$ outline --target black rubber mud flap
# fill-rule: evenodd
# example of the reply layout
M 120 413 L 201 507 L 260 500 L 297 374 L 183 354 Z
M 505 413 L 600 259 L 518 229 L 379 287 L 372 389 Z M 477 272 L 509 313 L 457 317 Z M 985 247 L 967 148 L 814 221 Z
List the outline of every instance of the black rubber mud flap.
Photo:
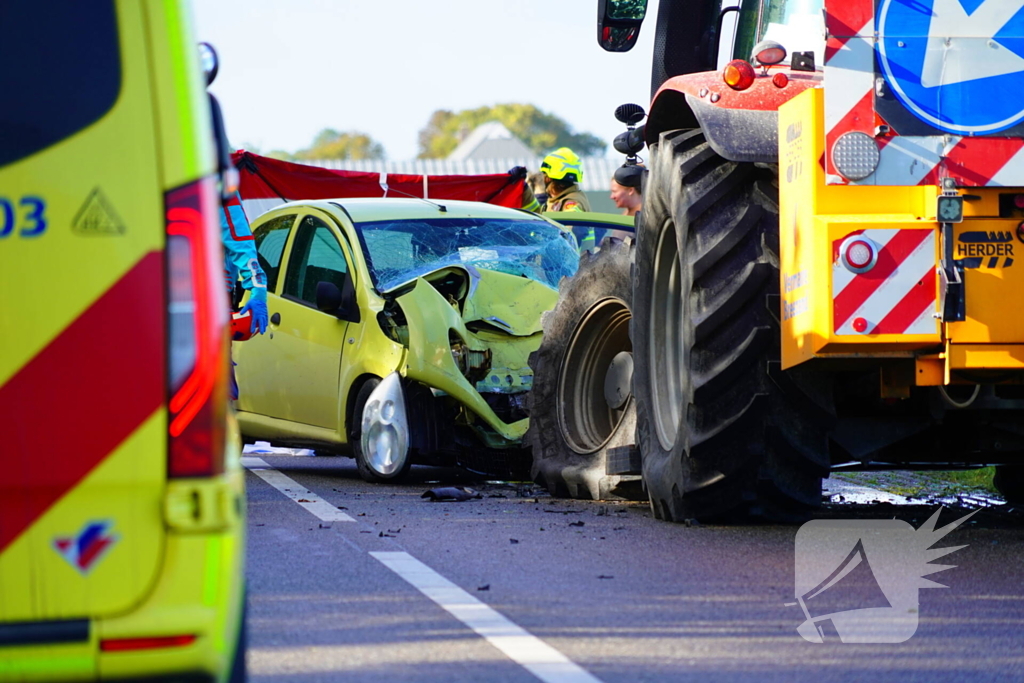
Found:
M 995 467 L 995 473 L 993 479 L 993 486 L 1005 499 L 1007 503 L 1017 505 L 1024 504 L 1024 465 L 1014 464 L 1016 465 L 1000 465 Z

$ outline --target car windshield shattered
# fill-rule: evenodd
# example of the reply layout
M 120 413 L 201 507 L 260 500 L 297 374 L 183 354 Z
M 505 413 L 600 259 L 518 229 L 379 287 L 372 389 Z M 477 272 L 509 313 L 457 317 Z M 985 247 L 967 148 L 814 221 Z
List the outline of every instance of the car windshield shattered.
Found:
M 561 277 L 574 275 L 578 264 L 577 246 L 572 235 L 543 220 L 522 220 L 491 218 L 436 218 L 363 222 L 355 224 L 375 288 L 382 292 L 443 267 L 454 266 L 471 266 L 530 278 L 556 289 Z

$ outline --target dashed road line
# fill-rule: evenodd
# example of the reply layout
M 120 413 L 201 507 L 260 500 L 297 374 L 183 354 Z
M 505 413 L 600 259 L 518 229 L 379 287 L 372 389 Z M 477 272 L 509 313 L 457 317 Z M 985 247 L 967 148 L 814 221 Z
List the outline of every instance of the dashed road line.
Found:
M 353 518 L 321 498 L 282 473 L 272 468 L 262 458 L 243 456 L 241 459 L 244 466 L 287 497 L 291 499 L 322 521 L 331 522 L 355 522 Z
M 370 552 L 371 555 L 506 655 L 546 683 L 600 683 L 600 680 L 570 660 L 560 652 L 454 584 L 406 552 Z
M 487 641 L 512 660 L 546 683 L 603 683 L 557 650 L 451 582 L 425 564 L 406 552 L 369 552 L 369 554 Z M 353 518 L 334 507 L 257 457 L 242 456 L 242 464 L 253 473 L 322 520 L 356 522 Z M 349 540 L 349 545 L 361 550 Z

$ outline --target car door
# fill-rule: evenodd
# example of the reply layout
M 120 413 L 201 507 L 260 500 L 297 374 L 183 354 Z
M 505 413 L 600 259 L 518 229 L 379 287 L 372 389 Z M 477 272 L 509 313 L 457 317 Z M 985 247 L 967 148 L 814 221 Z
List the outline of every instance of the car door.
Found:
M 275 406 L 284 400 L 277 374 L 287 368 L 277 369 L 272 335 L 268 333 L 263 335 L 257 335 L 246 341 L 233 343 L 233 357 L 237 365 L 235 369 L 239 390 L 239 398 L 236 404 L 239 410 L 265 415 L 275 416 Z M 259 263 L 267 277 L 268 311 L 276 311 L 280 296 L 282 264 L 289 235 L 298 215 L 294 213 L 272 218 L 254 227 L 253 231 Z
M 310 212 L 298 218 L 288 255 L 280 297 L 271 298 L 269 340 L 273 350 L 274 368 L 273 376 L 281 398 L 273 403 L 274 416 L 298 423 L 331 429 L 339 429 L 339 378 L 342 358 L 349 323 L 316 308 L 316 292 L 318 282 L 331 282 L 343 291 L 350 270 L 336 230 L 328 216 Z

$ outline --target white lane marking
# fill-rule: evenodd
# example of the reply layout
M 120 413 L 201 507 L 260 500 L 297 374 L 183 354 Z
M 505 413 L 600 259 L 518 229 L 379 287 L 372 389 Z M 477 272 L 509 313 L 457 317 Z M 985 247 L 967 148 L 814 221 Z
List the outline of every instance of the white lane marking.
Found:
M 355 522 L 353 518 L 321 498 L 285 475 L 270 467 L 260 457 L 242 457 L 242 465 L 286 496 L 323 521 L 330 522 Z
M 570 660 L 563 654 L 466 592 L 406 552 L 369 552 L 372 556 L 466 625 L 510 658 L 547 683 L 600 683 L 600 680 Z

